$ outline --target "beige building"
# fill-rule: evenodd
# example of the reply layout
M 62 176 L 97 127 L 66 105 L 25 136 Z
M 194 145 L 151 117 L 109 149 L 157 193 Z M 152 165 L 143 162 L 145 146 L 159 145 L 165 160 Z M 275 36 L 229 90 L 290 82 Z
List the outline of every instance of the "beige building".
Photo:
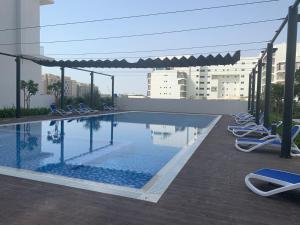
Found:
M 82 97 L 86 95 L 90 94 L 90 84 L 82 83 L 80 83 L 74 80 L 67 76 L 65 76 L 64 90 L 65 96 L 70 97 Z M 42 86 L 43 90 L 42 90 L 44 94 L 49 94 L 48 87 L 48 86 L 61 81 L 61 80 L 60 76 L 55 75 L 51 74 L 46 74 L 42 75 Z M 98 92 L 99 90 L 97 86 L 94 86 L 94 90 Z

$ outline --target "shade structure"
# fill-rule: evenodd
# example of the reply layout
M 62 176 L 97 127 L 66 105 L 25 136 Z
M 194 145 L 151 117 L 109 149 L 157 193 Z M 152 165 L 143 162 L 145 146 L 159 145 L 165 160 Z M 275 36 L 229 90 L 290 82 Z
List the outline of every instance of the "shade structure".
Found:
M 74 60 L 75 61 L 68 60 L 64 60 L 46 59 L 29 56 L 22 56 L 25 58 L 43 66 L 52 67 L 58 67 L 83 68 L 87 67 L 92 68 L 156 68 L 179 67 L 207 66 L 218 65 L 227 65 L 234 64 L 240 60 L 240 51 L 236 51 L 233 55 L 229 54 L 229 53 L 224 56 L 220 54 L 214 56 L 210 55 L 206 56 L 200 55 L 199 57 L 191 56 L 187 57 L 183 56 L 179 58 L 177 57 L 168 58 L 168 57 L 163 58 L 159 58 L 151 59 L 153 58 L 144 59 L 140 59 L 135 62 L 129 62 L 125 59 L 121 60 L 80 60 L 82 61 Z

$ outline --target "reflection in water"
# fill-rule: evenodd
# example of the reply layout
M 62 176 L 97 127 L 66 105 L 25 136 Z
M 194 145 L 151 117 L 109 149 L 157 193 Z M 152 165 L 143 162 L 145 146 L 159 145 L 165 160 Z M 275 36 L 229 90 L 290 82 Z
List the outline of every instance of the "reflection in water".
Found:
M 192 142 L 202 133 L 202 129 L 198 127 L 181 127 L 173 125 L 162 125 L 150 124 L 145 127 L 151 131 L 151 136 L 153 143 L 154 144 L 158 145 L 167 146 L 180 147 L 189 145 Z

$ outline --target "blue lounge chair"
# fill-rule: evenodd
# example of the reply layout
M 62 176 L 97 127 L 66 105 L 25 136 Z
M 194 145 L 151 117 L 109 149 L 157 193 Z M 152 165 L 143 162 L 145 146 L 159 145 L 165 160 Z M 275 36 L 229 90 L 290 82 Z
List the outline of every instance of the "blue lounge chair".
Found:
M 107 105 L 106 103 L 103 103 L 103 109 L 109 111 L 114 111 L 118 109 L 114 106 Z
M 76 114 L 82 115 L 87 113 L 89 113 L 80 109 L 76 109 L 75 107 L 71 105 L 68 105 L 66 106 L 68 111 L 73 113 Z
M 250 135 L 254 136 L 253 135 L 259 136 L 272 134 L 271 133 L 271 128 L 267 128 L 263 125 L 258 125 L 254 127 L 252 127 L 234 128 L 231 133 L 237 137 L 245 137 Z M 282 121 L 278 121 L 276 125 L 277 129 L 282 123 Z
M 52 115 L 56 115 L 67 116 L 72 114 L 72 112 L 67 112 L 62 109 L 57 109 L 56 105 L 55 104 L 51 104 L 50 106 L 51 112 L 50 114 Z
M 291 190 L 299 189 L 300 187 L 300 175 L 298 174 L 288 172 L 279 170 L 271 169 L 261 169 L 253 173 L 248 174 L 245 178 L 245 182 L 247 187 L 255 193 L 261 196 L 269 196 L 284 192 Z M 255 179 L 258 180 L 263 181 L 277 185 L 280 185 L 276 188 L 268 191 L 264 191 L 259 189 L 252 184 L 251 179 Z
M 235 119 L 236 124 L 242 125 L 247 123 L 249 122 L 253 122 L 255 121 L 255 117 L 251 115 L 247 115 L 242 117 L 236 118 Z
M 79 106 L 80 110 L 92 113 L 96 113 L 100 111 L 96 110 L 95 110 L 87 106 L 83 103 L 80 103 Z
M 255 138 L 240 138 L 236 139 L 235 144 L 236 149 L 237 149 L 244 152 L 251 152 L 262 147 L 268 148 L 266 147 L 276 148 L 280 149 L 281 148 L 281 144 L 282 142 L 280 137 L 277 133 L 277 135 L 268 135 L 264 137 L 259 139 Z M 300 151 L 297 146 L 294 142 L 295 139 L 300 132 L 300 125 L 296 125 L 292 127 L 292 139 L 291 137 L 292 145 L 292 151 L 291 156 L 300 156 Z
M 240 129 L 250 128 L 250 129 L 254 128 L 263 124 L 264 120 L 264 114 L 262 113 L 261 112 L 259 120 L 259 124 L 257 124 L 253 121 L 251 119 L 251 121 L 246 123 L 242 125 L 241 124 L 239 125 L 228 125 L 227 129 L 229 132 L 233 132 L 234 129 L 238 129 L 242 128 Z

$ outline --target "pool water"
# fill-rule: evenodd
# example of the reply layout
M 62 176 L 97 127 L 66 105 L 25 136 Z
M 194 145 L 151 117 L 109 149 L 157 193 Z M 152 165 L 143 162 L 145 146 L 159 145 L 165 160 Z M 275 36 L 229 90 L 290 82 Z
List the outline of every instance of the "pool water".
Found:
M 65 120 L 47 121 L 0 126 L 0 166 L 20 169 L 72 178 L 139 189 L 143 187 L 178 154 L 186 147 L 192 145 L 197 139 L 216 118 L 216 116 L 137 112 L 126 112 L 106 115 Z

